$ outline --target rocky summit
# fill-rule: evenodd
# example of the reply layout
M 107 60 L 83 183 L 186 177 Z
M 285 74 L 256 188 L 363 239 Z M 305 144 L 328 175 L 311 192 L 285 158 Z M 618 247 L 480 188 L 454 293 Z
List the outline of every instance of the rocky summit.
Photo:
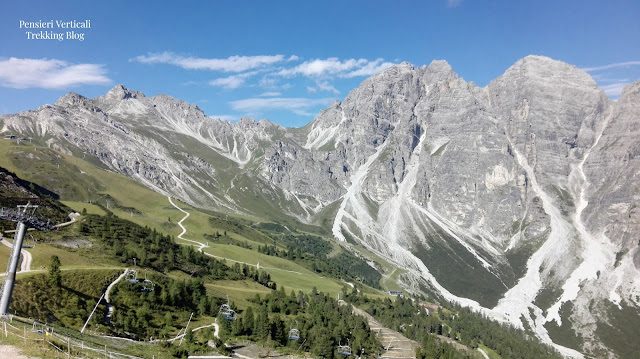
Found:
M 293 218 L 302 223 L 322 226 L 353 251 L 367 250 L 397 267 L 398 274 L 370 263 L 387 276 L 397 275 L 409 292 L 433 294 L 527 329 L 569 357 L 614 357 L 608 335 L 623 312 L 640 321 L 640 182 L 640 82 L 628 86 L 617 101 L 610 100 L 587 73 L 569 64 L 536 55 L 523 58 L 483 89 L 459 77 L 445 60 L 418 68 L 404 62 L 373 76 L 302 128 L 285 128 L 265 120 L 257 122 L 245 117 L 235 124 L 208 117 L 198 107 L 164 95 L 149 97 L 120 85 L 94 100 L 72 93 L 38 109 L 0 117 L 2 132 L 28 137 L 68 154 L 88 157 L 98 165 L 130 177 L 148 187 L 201 208 L 239 213 L 260 218 Z

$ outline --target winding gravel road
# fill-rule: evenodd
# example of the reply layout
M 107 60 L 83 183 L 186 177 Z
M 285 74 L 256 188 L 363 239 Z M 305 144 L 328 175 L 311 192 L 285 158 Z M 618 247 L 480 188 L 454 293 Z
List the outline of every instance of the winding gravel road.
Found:
M 18 272 L 19 273 L 26 272 L 30 272 L 31 270 L 31 266 L 33 259 L 33 258 L 30 252 L 26 251 L 25 249 L 21 249 L 20 254 L 21 252 L 22 260 L 21 266 Z M 13 248 L 13 244 L 8 242 L 6 238 L 2 238 L 1 243 L 10 248 Z

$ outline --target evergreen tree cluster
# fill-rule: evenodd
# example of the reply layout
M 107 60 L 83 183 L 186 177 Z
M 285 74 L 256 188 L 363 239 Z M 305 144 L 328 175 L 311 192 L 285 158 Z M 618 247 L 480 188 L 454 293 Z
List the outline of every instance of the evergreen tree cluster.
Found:
M 104 269 L 79 271 L 60 271 L 60 260 L 51 258 L 48 273 L 37 273 L 27 276 L 19 277 L 13 292 L 9 311 L 24 317 L 34 318 L 44 323 L 52 323 L 56 325 L 80 329 L 88 317 L 106 287 L 119 275 L 121 271 Z M 101 315 L 94 315 L 92 323 L 102 323 Z
M 251 279 L 256 282 L 268 288 L 276 290 L 276 283 L 271 280 L 270 274 L 265 271 L 256 268 L 252 266 L 247 265 L 246 263 L 242 264 L 242 265 L 236 262 L 232 267 L 232 271 L 237 275 L 243 277 Z
M 335 256 L 330 255 L 333 249 L 329 242 L 319 237 L 310 235 L 292 236 L 294 235 L 285 235 L 279 240 L 287 249 L 281 249 L 275 244 L 267 244 L 258 247 L 258 252 L 264 254 L 284 258 L 298 263 L 318 273 L 324 273 L 329 276 L 356 281 L 360 281 L 372 287 L 379 288 L 379 283 L 382 275 L 366 263 L 366 261 L 345 250 L 343 250 Z
M 344 357 L 336 352 L 338 345 L 350 345 L 353 354 L 362 353 L 377 354 L 382 346 L 371 331 L 365 318 L 352 314 L 352 307 L 344 302 L 340 303 L 335 299 L 314 289 L 311 293 L 306 294 L 302 292 L 286 294 L 282 287 L 262 297 L 257 295 L 252 301 L 257 307 L 249 306 L 236 321 L 219 320 L 222 324 L 222 331 L 228 335 L 245 336 L 250 339 L 276 346 L 288 346 L 294 351 L 306 351 L 317 357 L 329 358 Z M 300 339 L 296 341 L 288 339 L 291 329 L 298 329 L 300 333 Z
M 115 332 L 119 335 L 124 334 L 134 338 L 161 337 L 175 333 L 178 329 L 173 325 L 182 326 L 193 312 L 195 318 L 206 315 L 211 316 L 217 315 L 219 308 L 222 303 L 221 299 L 207 296 L 205 287 L 201 279 L 175 280 L 165 276 L 152 276 L 151 279 L 154 283 L 154 290 L 150 292 L 141 291 L 141 284 L 124 281 L 120 282 L 113 290 L 110 299 L 115 308 L 111 321 Z
M 78 225 L 80 233 L 96 237 L 103 246 L 105 251 L 125 264 L 133 266 L 135 257 L 135 265 L 145 268 L 150 268 L 159 272 L 166 273 L 173 270 L 179 270 L 193 277 L 199 278 L 239 280 L 246 279 L 254 280 L 270 288 L 276 287 L 268 274 L 249 268 L 232 269 L 222 262 L 196 251 L 190 246 L 182 246 L 176 243 L 171 236 L 165 235 L 157 231 L 111 215 L 101 216 L 88 214 L 85 220 Z

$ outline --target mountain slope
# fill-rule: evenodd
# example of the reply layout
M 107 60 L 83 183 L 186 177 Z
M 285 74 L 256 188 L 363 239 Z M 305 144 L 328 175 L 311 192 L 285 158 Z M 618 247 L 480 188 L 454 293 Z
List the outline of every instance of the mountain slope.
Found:
M 353 243 L 406 270 L 400 279 L 409 291 L 436 294 L 531 330 L 542 339 L 550 343 L 549 328 L 555 325 L 583 337 L 572 347 L 584 353 L 614 356 L 598 336 L 597 327 L 611 318 L 609 304 L 640 307 L 638 232 L 637 189 L 638 161 L 638 83 L 627 88 L 618 102 L 612 102 L 586 73 L 573 66 L 544 57 L 528 55 L 483 89 L 458 77 L 444 60 L 419 68 L 403 62 L 364 81 L 342 101 L 333 104 L 302 129 L 287 129 L 269 122 L 244 119 L 235 124 L 208 118 L 197 107 L 163 95 L 148 97 L 119 85 L 103 96 L 91 100 L 73 93 L 37 110 L 0 117 L 3 133 L 20 134 L 76 156 L 88 156 L 105 168 L 127 175 L 163 194 L 174 196 L 194 206 L 277 220 L 293 220 L 325 227 L 339 241 Z M 559 347 L 565 355 L 580 357 L 576 350 Z

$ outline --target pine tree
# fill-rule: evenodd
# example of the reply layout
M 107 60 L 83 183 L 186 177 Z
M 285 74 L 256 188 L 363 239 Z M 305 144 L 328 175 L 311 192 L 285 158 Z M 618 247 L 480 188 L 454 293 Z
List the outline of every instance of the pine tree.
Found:
M 61 272 L 60 268 L 61 264 L 60 260 L 58 256 L 53 255 L 50 260 L 49 277 L 48 279 L 50 284 L 54 287 L 59 288 L 61 287 Z
M 250 306 L 246 309 L 244 316 L 244 334 L 251 336 L 253 334 L 254 324 L 254 319 L 253 308 L 254 307 Z
M 263 341 L 267 339 L 270 335 L 270 325 L 268 316 L 267 307 L 264 305 L 260 307 L 258 314 L 255 319 L 254 324 L 254 332 L 258 340 Z
M 191 328 L 188 328 L 185 335 L 185 340 L 190 344 L 194 342 L 194 337 L 193 332 Z

